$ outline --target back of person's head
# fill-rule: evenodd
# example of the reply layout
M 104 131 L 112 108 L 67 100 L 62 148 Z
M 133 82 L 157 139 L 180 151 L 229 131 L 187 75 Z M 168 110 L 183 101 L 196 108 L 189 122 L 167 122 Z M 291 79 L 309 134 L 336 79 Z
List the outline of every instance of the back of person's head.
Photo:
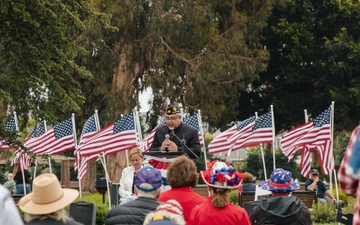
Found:
M 136 189 L 137 196 L 152 198 L 156 198 L 160 195 L 161 187 L 163 182 L 162 178 L 161 171 L 155 168 L 151 167 L 144 167 L 138 171 L 135 177 L 134 182 Z
M 18 205 L 25 214 L 25 220 L 30 221 L 36 219 L 52 218 L 56 220 L 60 220 L 64 221 L 68 219 L 66 211 L 64 209 L 67 205 L 71 204 L 78 196 L 79 192 L 74 189 L 61 188 L 58 178 L 52 173 L 45 173 L 35 178 L 33 182 L 33 188 L 32 192 L 26 195 L 19 200 Z
M 261 184 L 261 188 L 265 190 L 271 191 L 274 193 L 289 193 L 296 190 L 300 188 L 300 185 L 292 179 L 292 173 L 288 171 L 280 168 L 276 168 L 271 174 L 269 179 Z
M 195 163 L 190 159 L 184 156 L 180 156 L 182 157 L 179 157 L 174 161 L 170 163 L 167 169 L 167 181 L 169 185 L 173 188 L 185 187 L 196 186 L 199 174 L 197 172 Z
M 222 208 L 226 206 L 230 201 L 229 193 L 230 193 L 232 189 L 238 188 L 240 184 L 242 175 L 229 164 L 219 161 L 215 160 L 208 164 L 208 169 L 205 171 L 201 171 L 201 176 L 204 182 L 208 185 L 209 189 L 213 191 L 212 204 L 218 208 Z
M 242 181 L 244 183 L 252 183 L 253 179 L 253 175 L 251 173 L 247 172 L 245 172 L 244 175 L 244 177 Z
M 172 199 L 162 203 L 157 207 L 156 211 L 150 212 L 146 217 L 143 224 L 145 225 L 150 224 L 172 224 L 166 222 L 173 222 L 176 224 L 181 225 L 185 225 L 186 223 L 183 216 L 183 209 L 179 202 L 175 200 Z

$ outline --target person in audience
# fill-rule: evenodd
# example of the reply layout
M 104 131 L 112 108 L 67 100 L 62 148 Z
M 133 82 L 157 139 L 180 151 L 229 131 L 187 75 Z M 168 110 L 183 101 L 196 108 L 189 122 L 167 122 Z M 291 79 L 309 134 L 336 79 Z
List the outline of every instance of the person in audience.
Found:
M 24 183 L 22 171 L 21 166 L 19 163 L 18 166 L 14 166 L 14 170 L 13 174 L 15 174 L 14 180 L 16 183 L 16 194 L 25 194 L 24 191 Z M 24 172 L 25 184 L 25 188 L 26 194 L 30 193 L 31 189 L 31 183 L 32 177 L 27 167 L 24 167 L 23 172 Z
M 163 192 L 162 191 L 158 200 L 164 202 L 171 199 L 174 199 L 179 202 L 183 209 L 184 213 L 184 217 L 187 222 L 190 217 L 191 212 L 194 207 L 206 201 L 206 198 L 194 192 L 191 188 L 196 186 L 198 179 L 199 175 L 198 175 L 195 163 L 190 159 L 184 156 L 180 156 L 174 161 L 169 164 L 167 171 L 167 181 L 171 188 L 171 189 Z
M 332 194 L 326 187 L 326 186 L 322 180 L 320 179 L 319 178 L 319 173 L 317 169 L 312 169 L 310 172 L 310 176 L 305 183 L 305 190 L 310 191 L 316 191 L 318 199 L 321 204 L 325 204 L 327 202 L 333 202 L 334 204 L 336 203 L 336 199 L 335 198 Z
M 166 109 L 166 113 L 165 118 L 166 122 L 166 126 L 164 126 L 157 128 L 154 136 L 150 151 L 160 151 L 179 152 L 183 152 L 187 154 L 191 158 L 198 158 L 201 154 L 201 148 L 197 129 L 187 125 L 182 122 L 182 117 L 180 109 L 178 105 L 174 103 L 170 103 Z
M 17 193 L 16 192 L 16 184 L 14 180 L 14 175 L 13 173 L 9 173 L 7 176 L 7 181 L 2 185 L 5 187 L 13 194 Z
M 20 215 L 18 210 L 11 195 L 10 191 L 6 188 L 0 184 L 0 224 L 5 225 L 9 224 L 10 225 L 23 225 L 23 222 Z
M 137 148 L 132 148 L 129 152 L 128 156 L 130 164 L 132 164 L 128 167 L 123 169 L 120 181 L 119 194 L 121 196 L 120 201 L 123 201 L 125 198 L 130 197 L 128 198 L 132 199 L 134 198 L 128 196 L 134 196 L 134 180 L 136 173 L 142 168 L 143 160 L 144 162 L 144 157 L 140 148 L 136 147 Z M 127 202 L 128 200 L 124 201 Z
M 247 172 L 246 171 L 243 175 L 242 181 L 241 184 L 238 189 L 237 198 L 240 198 L 239 193 L 243 191 L 255 191 L 256 187 L 256 185 L 253 181 L 253 175 L 251 173 Z
M 252 211 L 250 215 L 250 219 L 253 225 L 269 224 L 300 225 L 310 225 L 312 224 L 310 211 L 305 205 L 299 198 L 293 196 L 289 196 L 290 193 L 300 188 L 300 185 L 292 179 L 290 172 L 277 167 L 271 174 L 270 178 L 266 181 L 261 184 L 261 188 L 272 192 L 274 196 L 262 200 L 259 205 L 255 206 Z
M 214 161 L 208 165 L 208 170 L 204 171 L 201 171 L 201 176 L 203 180 L 207 185 L 211 195 L 205 202 L 199 205 L 192 210 L 188 224 L 189 225 L 239 225 L 237 224 L 246 225 L 250 225 L 251 223 L 247 214 L 244 209 L 231 203 L 230 202 L 229 194 L 232 189 L 237 189 L 241 182 L 240 173 L 226 163 L 218 161 Z
M 45 173 L 47 174 L 42 174 L 36 177 L 33 182 L 33 189 L 32 193 L 26 195 L 19 200 L 18 205 L 21 210 L 25 213 L 24 217 L 27 222 L 26 225 L 43 225 L 47 224 L 66 225 L 78 225 L 82 224 L 75 221 L 69 217 L 65 208 L 65 207 L 69 205 L 77 198 L 79 194 L 78 190 L 74 189 L 61 188 L 58 178 L 54 174 L 50 173 Z
M 157 199 L 160 193 L 162 184 L 162 178 L 161 171 L 152 167 L 144 167 L 139 170 L 136 175 L 134 181 L 135 188 L 134 191 L 137 198 L 129 202 L 115 207 L 110 210 L 106 216 L 105 225 L 138 224 L 143 224 L 145 218 L 148 213 L 155 210 L 160 203 Z
M 351 137 L 348 144 L 347 149 L 341 163 L 338 173 L 338 179 L 341 190 L 346 194 L 352 196 L 356 197 L 356 200 L 354 208 L 353 219 L 353 225 L 360 225 L 360 176 L 359 172 L 360 162 L 360 144 L 359 133 L 360 126 L 357 126 L 352 133 Z
M 143 225 L 147 225 L 151 223 L 151 222 L 158 221 L 158 222 L 163 221 L 171 221 L 178 225 L 185 225 L 186 223 L 183 216 L 183 209 L 179 203 L 178 201 L 171 199 L 161 204 L 160 204 L 154 212 L 150 212 L 146 217 L 144 221 Z

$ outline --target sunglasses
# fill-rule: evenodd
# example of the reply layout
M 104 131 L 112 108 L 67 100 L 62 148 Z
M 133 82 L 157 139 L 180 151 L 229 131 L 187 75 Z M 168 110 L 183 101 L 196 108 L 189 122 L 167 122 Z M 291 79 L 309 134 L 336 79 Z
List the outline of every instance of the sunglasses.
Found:
M 318 174 L 314 174 L 311 176 L 318 176 Z

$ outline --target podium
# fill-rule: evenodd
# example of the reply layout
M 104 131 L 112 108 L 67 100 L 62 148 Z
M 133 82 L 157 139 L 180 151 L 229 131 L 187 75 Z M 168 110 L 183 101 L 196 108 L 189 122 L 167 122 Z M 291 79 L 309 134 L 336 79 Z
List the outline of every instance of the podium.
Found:
M 151 152 L 145 152 L 143 153 L 144 157 L 144 166 L 148 165 L 160 170 L 162 175 L 163 180 L 163 184 L 162 191 L 164 191 L 170 189 L 170 186 L 168 185 L 166 177 L 168 165 L 178 157 L 183 155 L 187 157 L 189 156 L 184 152 L 173 152 L 157 151 L 153 151 Z

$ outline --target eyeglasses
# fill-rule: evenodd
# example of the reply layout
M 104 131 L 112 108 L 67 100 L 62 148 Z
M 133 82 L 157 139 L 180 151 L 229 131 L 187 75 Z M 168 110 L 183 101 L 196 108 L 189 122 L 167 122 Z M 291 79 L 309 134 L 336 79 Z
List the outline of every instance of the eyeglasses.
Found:
M 318 176 L 318 174 L 312 174 L 312 176 Z
M 166 120 L 171 121 L 175 121 L 178 117 L 178 116 L 174 117 L 165 117 Z

